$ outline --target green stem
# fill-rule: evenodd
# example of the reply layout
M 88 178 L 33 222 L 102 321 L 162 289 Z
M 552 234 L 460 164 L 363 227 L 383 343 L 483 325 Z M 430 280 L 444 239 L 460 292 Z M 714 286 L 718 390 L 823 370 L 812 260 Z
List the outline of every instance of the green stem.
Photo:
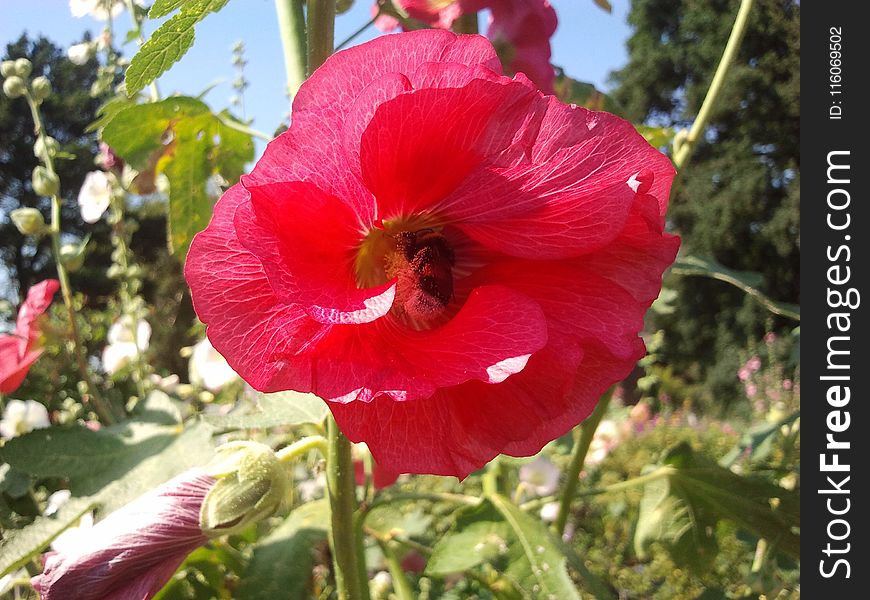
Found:
M 216 114 L 217 119 L 224 125 L 229 128 L 266 141 L 270 141 L 274 139 L 265 133 L 247 126 L 232 119 L 220 114 Z
M 82 380 L 86 385 L 96 413 L 105 424 L 111 424 L 115 422 L 114 416 L 102 397 L 94 382 L 87 364 L 86 352 L 80 337 L 69 277 L 61 258 L 61 199 L 56 192 L 51 198 L 51 220 L 49 231 L 54 258 L 64 304 L 67 310 L 70 326 L 70 336 L 73 346 L 73 352 Z M 37 138 L 45 139 L 46 135 L 37 102 L 28 89 L 24 95 L 30 108 L 34 124 L 34 128 Z M 53 160 L 50 154 L 47 150 L 41 158 L 49 172 L 56 176 Z
M 305 19 L 303 7 L 303 0 L 276 0 L 276 10 L 283 50 L 287 79 L 288 94 L 292 99 L 307 76 L 307 53 L 305 33 Z
M 285 463 L 291 462 L 301 456 L 312 450 L 317 450 L 324 456 L 328 456 L 328 443 L 325 437 L 319 436 L 307 436 L 283 448 L 276 453 L 276 456 L 280 462 Z
M 580 426 L 580 436 L 575 445 L 573 457 L 566 476 L 566 483 L 561 496 L 559 510 L 553 527 L 560 537 L 564 534 L 572 502 L 576 494 L 579 481 L 579 475 L 582 470 L 588 450 L 598 426 L 609 406 L 613 388 L 611 388 L 600 400 L 592 413 Z
M 335 576 L 339 600 L 369 600 L 369 595 L 364 560 L 364 555 L 361 551 L 361 519 L 355 519 L 356 500 L 355 477 L 350 441 L 341 433 L 334 419 L 329 417 L 327 432 L 328 449 L 327 464 L 327 486 L 331 508 L 331 521 L 330 546 L 332 552 Z
M 388 569 L 393 581 L 393 586 L 398 600 L 414 600 L 414 595 L 413 588 L 410 583 L 401 564 L 397 551 L 395 543 L 388 541 L 384 541 L 380 543 Z
M 446 502 L 450 503 L 468 505 L 476 505 L 480 503 L 480 498 L 466 495 L 441 492 L 401 492 L 399 493 L 391 493 L 377 496 L 373 502 L 365 509 L 366 514 L 370 513 L 374 508 L 384 505 L 397 502 L 416 501 Z
M 632 488 L 637 487 L 669 475 L 673 473 L 673 467 L 663 466 L 647 474 L 600 488 L 594 488 L 578 492 L 575 497 L 586 497 L 598 495 L 622 492 Z
M 315 71 L 333 53 L 334 44 L 335 0 L 308 0 L 307 32 L 308 36 L 308 71 L 309 75 Z
M 679 171 L 687 165 L 696 142 L 702 135 L 709 117 L 726 78 L 727 73 L 737 53 L 747 28 L 748 18 L 752 8 L 753 0 L 742 0 L 737 15 L 724 51 L 700 110 L 686 138 L 679 147 L 675 149 L 674 164 Z

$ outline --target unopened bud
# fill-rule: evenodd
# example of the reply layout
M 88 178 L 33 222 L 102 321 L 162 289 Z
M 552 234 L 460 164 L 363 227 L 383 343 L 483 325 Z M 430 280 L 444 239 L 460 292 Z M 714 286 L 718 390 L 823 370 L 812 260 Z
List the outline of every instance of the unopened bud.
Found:
M 251 523 L 271 515 L 278 509 L 289 488 L 289 480 L 285 469 L 270 447 L 259 443 L 239 441 L 226 444 L 218 448 L 215 458 L 205 471 L 218 481 L 207 494 L 200 512 L 200 523 L 203 533 L 208 536 L 220 536 L 242 529 Z
M 0 63 L 0 73 L 4 78 L 9 77 L 15 74 L 15 61 L 11 60 L 5 60 Z
M 70 272 L 76 272 L 83 266 L 84 260 L 84 245 L 70 244 L 63 244 L 60 249 L 60 259 L 65 268 Z
M 59 189 L 59 179 L 57 175 L 51 172 L 46 168 L 42 166 L 38 166 L 34 168 L 32 175 L 32 183 L 34 191 L 41 196 L 50 197 L 56 195 Z
M 50 136 L 39 136 L 34 145 L 34 155 L 39 158 L 45 161 L 49 158 L 53 158 L 59 149 L 59 144 L 57 140 Z
M 12 99 L 13 99 L 23 96 L 26 92 L 26 86 L 24 80 L 15 74 L 7 78 L 3 83 L 3 91 L 5 95 Z
M 11 211 L 10 215 L 12 221 L 20 233 L 24 235 L 39 235 L 45 232 L 45 221 L 40 211 L 33 208 L 19 208 Z
M 26 79 L 31 73 L 32 69 L 32 65 L 31 61 L 26 58 L 20 58 L 15 61 L 15 73 L 20 77 Z
M 43 76 L 39 76 L 33 80 L 31 85 L 32 87 L 34 98 L 39 102 L 43 101 L 51 95 L 52 89 L 51 83 L 47 77 Z

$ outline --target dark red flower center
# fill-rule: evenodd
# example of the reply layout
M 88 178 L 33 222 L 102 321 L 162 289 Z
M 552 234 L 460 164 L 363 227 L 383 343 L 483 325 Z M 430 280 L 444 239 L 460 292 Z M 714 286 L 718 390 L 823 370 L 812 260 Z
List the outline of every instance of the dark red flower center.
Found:
M 357 256 L 356 267 L 358 284 L 362 287 L 372 287 L 393 279 L 397 280 L 396 297 L 392 310 L 393 314 L 415 329 L 429 329 L 443 322 L 449 306 L 454 299 L 454 277 L 453 270 L 456 260 L 454 249 L 438 227 L 426 227 L 424 223 L 407 221 L 401 222 L 384 223 L 384 229 L 373 229 L 365 239 Z

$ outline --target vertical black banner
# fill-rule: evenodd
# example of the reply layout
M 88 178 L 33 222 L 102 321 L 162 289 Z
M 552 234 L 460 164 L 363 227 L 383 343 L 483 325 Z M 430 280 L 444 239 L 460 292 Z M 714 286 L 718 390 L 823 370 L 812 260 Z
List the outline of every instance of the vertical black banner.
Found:
M 807 598 L 867 598 L 869 534 L 867 526 L 868 488 L 870 484 L 870 436 L 864 377 L 870 376 L 870 366 L 862 347 L 868 333 L 865 301 L 870 302 L 865 279 L 870 261 L 867 241 L 870 222 L 866 176 L 870 177 L 866 139 L 870 126 L 867 76 L 868 34 L 861 12 L 862 2 L 836 1 L 801 3 L 801 301 L 802 470 L 801 485 L 802 522 L 801 581 Z

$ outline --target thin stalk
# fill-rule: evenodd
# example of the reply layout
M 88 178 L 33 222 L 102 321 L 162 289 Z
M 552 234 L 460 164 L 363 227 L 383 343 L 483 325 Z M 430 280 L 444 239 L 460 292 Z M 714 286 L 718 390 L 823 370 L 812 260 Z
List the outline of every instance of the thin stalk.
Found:
M 78 326 L 69 277 L 61 258 L 61 199 L 57 193 L 51 196 L 51 220 L 49 231 L 54 258 L 64 304 L 67 310 L 70 323 L 70 336 L 73 346 L 73 352 L 82 381 L 86 384 L 96 413 L 105 424 L 111 424 L 115 422 L 114 416 L 102 397 L 94 382 L 87 364 L 87 359 L 84 346 L 82 342 Z M 37 137 L 44 140 L 46 135 L 37 102 L 28 89 L 24 94 L 30 108 Z M 56 175 L 51 155 L 46 151 L 42 157 L 46 168 L 51 174 Z
M 274 138 L 265 133 L 247 126 L 232 119 L 220 114 L 216 114 L 217 119 L 224 125 L 229 128 L 266 141 L 270 141 Z
M 313 450 L 317 450 L 325 457 L 328 453 L 328 443 L 325 437 L 319 436 L 309 436 L 300 439 L 276 452 L 276 456 L 280 462 L 285 463 L 291 462 Z
M 345 47 L 356 38 L 367 30 L 371 26 L 372 26 L 380 15 L 380 12 L 351 34 L 343 41 L 335 47 L 334 52 L 342 49 Z
M 392 578 L 394 591 L 398 600 L 414 600 L 415 597 L 413 589 L 409 581 L 401 564 L 396 548 L 396 544 L 390 541 L 381 541 L 380 545 L 383 551 L 388 570 Z
M 572 502 L 576 494 L 579 481 L 579 475 L 582 470 L 588 450 L 598 426 L 609 406 L 613 390 L 612 387 L 600 400 L 592 413 L 580 426 L 580 436 L 575 444 L 573 457 L 567 473 L 565 486 L 562 492 L 558 514 L 553 526 L 560 538 L 564 533 Z
M 283 50 L 287 81 L 288 94 L 292 100 L 307 75 L 307 50 L 305 32 L 305 19 L 303 5 L 303 0 L 275 0 L 276 10 Z
M 369 513 L 375 508 L 387 504 L 406 501 L 419 501 L 444 502 L 467 505 L 476 505 L 480 503 L 480 498 L 466 495 L 441 492 L 402 492 L 398 493 L 386 494 L 377 496 L 372 503 L 368 505 L 364 512 Z
M 748 18 L 752 8 L 753 0 L 741 0 L 737 15 L 724 51 L 699 112 L 691 127 L 687 136 L 676 150 L 673 161 L 678 170 L 683 169 L 688 163 L 695 145 L 702 135 L 710 115 L 726 78 L 727 73 L 737 53 L 747 28 Z
M 361 546 L 361 519 L 355 519 L 356 500 L 355 477 L 350 441 L 341 433 L 334 419 L 329 417 L 327 432 L 328 449 L 327 466 L 327 487 L 330 501 L 332 526 L 329 539 L 339 600 L 369 600 L 369 594 L 363 554 L 360 550 Z
M 333 53 L 334 44 L 335 0 L 308 0 L 307 32 L 308 36 L 308 71 L 309 75 L 315 71 Z

